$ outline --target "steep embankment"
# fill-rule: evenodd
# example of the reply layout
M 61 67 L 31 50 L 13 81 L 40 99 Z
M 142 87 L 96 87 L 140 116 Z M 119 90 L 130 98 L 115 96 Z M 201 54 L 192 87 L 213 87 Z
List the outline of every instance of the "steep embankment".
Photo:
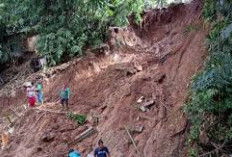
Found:
M 142 155 L 137 155 L 135 150 L 125 130 L 125 126 L 131 130 L 139 150 L 145 157 L 178 156 L 187 156 L 184 150 L 186 134 L 186 130 L 188 123 L 182 111 L 181 107 L 185 101 L 187 96 L 189 83 L 191 78 L 196 72 L 200 70 L 204 60 L 204 34 L 201 28 L 202 24 L 201 17 L 201 7 L 199 3 L 195 1 L 188 5 L 183 5 L 173 6 L 168 9 L 156 10 L 146 13 L 142 28 L 134 27 L 135 33 L 132 28 L 124 29 L 112 28 L 112 36 L 111 45 L 117 44 L 122 46 L 120 48 L 115 46 L 112 50 L 109 55 L 99 57 L 91 56 L 70 62 L 69 67 L 60 72 L 54 73 L 46 80 L 44 80 L 45 88 L 45 95 L 47 103 L 43 110 L 29 110 L 23 117 L 13 133 L 10 144 L 0 153 L 1 156 L 6 157 L 17 156 L 21 157 L 58 156 L 64 156 L 70 148 L 76 148 L 80 150 L 85 154 L 90 153 L 93 149 L 98 139 L 102 138 L 111 151 L 112 156 L 126 157 L 136 157 Z M 95 127 L 98 129 L 98 133 L 86 139 L 79 143 L 75 142 L 75 137 L 92 124 L 90 123 L 84 126 L 78 126 L 63 114 L 58 112 L 60 107 L 51 103 L 57 100 L 58 92 L 63 83 L 69 83 L 72 91 L 72 95 L 70 111 L 86 114 L 92 118 L 98 118 L 99 120 Z M 135 107 L 136 102 L 142 95 L 147 100 L 154 100 L 154 104 L 148 112 L 143 112 Z M 135 128 L 142 125 L 143 129 L 139 134 Z M 198 29 L 188 29 L 190 26 Z

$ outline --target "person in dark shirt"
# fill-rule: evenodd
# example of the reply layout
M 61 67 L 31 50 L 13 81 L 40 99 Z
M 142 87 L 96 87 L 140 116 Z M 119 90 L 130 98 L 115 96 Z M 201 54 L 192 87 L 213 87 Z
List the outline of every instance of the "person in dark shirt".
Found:
M 107 147 L 105 147 L 102 140 L 99 140 L 98 143 L 99 147 L 95 149 L 94 153 L 94 157 L 111 157 L 109 151 Z

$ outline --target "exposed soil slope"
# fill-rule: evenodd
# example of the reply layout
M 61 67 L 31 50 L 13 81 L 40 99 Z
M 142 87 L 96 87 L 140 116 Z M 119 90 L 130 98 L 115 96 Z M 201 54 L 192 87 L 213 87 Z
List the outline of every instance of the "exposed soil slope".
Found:
M 203 43 L 204 43 L 205 36 L 201 28 L 202 24 L 201 17 L 201 7 L 199 1 L 195 1 L 188 5 L 182 5 L 173 6 L 167 9 L 150 11 L 144 15 L 144 21 L 142 27 L 134 26 L 133 28 L 113 30 L 111 44 L 112 45 L 117 41 L 121 41 L 121 48 L 117 47 L 113 47 L 109 55 L 103 56 L 90 56 L 70 62 L 70 66 L 66 69 L 55 74 L 47 80 L 45 80 L 45 94 L 47 105 L 42 109 L 48 109 L 54 111 L 59 111 L 60 106 L 51 104 L 53 102 L 57 100 L 58 92 L 63 83 L 69 83 L 72 93 L 70 111 L 87 114 L 89 116 L 94 116 L 99 118 L 99 122 L 96 127 L 98 129 L 98 133 L 78 143 L 74 140 L 90 123 L 84 126 L 78 126 L 64 114 L 54 113 L 37 110 L 29 110 L 23 117 L 21 123 L 12 136 L 11 142 L 0 154 L 3 157 L 40 157 L 65 156 L 69 148 L 76 148 L 80 150 L 85 154 L 90 153 L 96 145 L 98 139 L 102 138 L 111 151 L 112 156 L 123 157 L 139 157 L 134 148 L 125 130 L 124 126 L 128 127 L 132 131 L 137 125 L 144 126 L 142 133 L 132 133 L 138 147 L 144 157 L 156 157 L 187 156 L 184 150 L 186 135 L 186 130 L 188 123 L 181 108 L 187 98 L 188 88 L 191 78 L 195 74 L 201 69 L 204 59 L 205 52 Z M 155 104 L 148 112 L 142 112 L 133 106 L 142 95 L 147 99 L 152 98 L 155 100 Z M 187 26 L 193 26 L 199 29 L 186 31 Z M 13 102 L 17 105 L 17 100 Z

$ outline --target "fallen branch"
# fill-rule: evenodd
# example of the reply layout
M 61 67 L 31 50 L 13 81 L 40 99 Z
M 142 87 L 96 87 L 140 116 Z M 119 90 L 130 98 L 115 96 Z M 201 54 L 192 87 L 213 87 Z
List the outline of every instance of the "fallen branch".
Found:
M 62 132 L 60 133 L 72 131 L 78 128 L 78 126 L 77 126 L 74 128 L 65 129 L 54 131 L 57 132 Z
M 178 107 L 177 109 L 173 111 L 168 115 L 166 116 L 166 120 L 167 119 L 174 115 L 174 114 L 182 109 L 182 107 Z M 182 110 L 182 114 L 185 114 L 183 112 Z
M 189 126 L 189 122 L 187 120 L 187 122 L 184 127 L 184 128 L 179 131 L 171 136 L 172 137 L 174 137 L 181 134 L 182 136 L 184 134 Z
M 135 147 L 135 149 L 139 155 L 140 155 L 144 157 L 145 156 L 141 153 L 136 145 L 134 140 L 126 126 L 124 126 L 126 131 L 132 142 L 134 147 Z
M 61 99 L 56 99 L 55 101 L 51 102 L 44 103 L 43 105 L 40 105 L 44 107 L 49 107 L 58 106 L 59 100 Z
M 169 112 L 173 112 L 161 101 L 160 100 L 160 104 L 166 108 Z
M 217 151 L 222 149 L 225 145 L 226 142 L 225 141 L 222 145 L 218 146 L 215 146 L 217 145 L 213 143 L 213 145 L 215 148 L 215 149 L 209 152 L 205 153 L 201 155 L 199 155 L 199 157 L 203 157 L 217 152 Z M 211 142 L 211 144 L 212 144 L 212 143 Z
M 25 122 L 25 118 L 29 110 L 27 110 L 19 119 L 18 117 L 18 122 L 16 124 L 17 128 L 16 126 L 15 132 L 17 132 L 17 131 L 20 127 L 22 125 L 21 122 L 22 124 L 24 120 Z
M 89 128 L 83 132 L 78 136 L 74 139 L 78 142 L 80 142 L 86 138 L 87 138 L 92 135 L 96 133 L 97 133 L 97 129 L 96 131 L 93 127 L 91 127 Z
M 44 115 L 43 113 L 36 121 L 34 124 L 28 131 L 29 132 L 33 129 Z
M 69 112 L 65 112 L 57 111 L 49 110 L 41 108 L 32 108 L 32 110 L 36 110 L 48 112 L 52 113 L 61 114 L 67 114 Z
M 11 120 L 10 116 L 6 116 L 7 119 L 11 126 L 13 125 L 12 118 Z
M 14 109 L 10 108 L 8 109 L 10 110 L 17 116 L 15 117 L 19 117 L 17 118 L 21 117 Z

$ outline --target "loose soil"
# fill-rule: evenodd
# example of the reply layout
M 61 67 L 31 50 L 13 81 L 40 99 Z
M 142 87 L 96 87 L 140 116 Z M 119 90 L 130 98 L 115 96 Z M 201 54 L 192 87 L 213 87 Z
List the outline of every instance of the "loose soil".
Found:
M 30 109 L 20 119 L 14 132 L 11 136 L 9 145 L 0 152 L 0 156 L 5 157 L 65 157 L 70 148 L 74 148 L 79 150 L 85 155 L 92 152 L 101 137 L 108 147 L 113 157 L 172 157 L 187 156 L 186 147 L 186 134 L 189 124 L 182 110 L 183 105 L 187 99 L 190 82 L 193 75 L 201 70 L 205 57 L 205 49 L 204 45 L 205 35 L 201 15 L 201 3 L 198 1 L 194 1 L 189 4 L 183 4 L 172 6 L 167 9 L 157 10 L 150 11 L 144 14 L 144 20 L 140 27 L 134 24 L 127 28 L 118 28 L 117 32 L 113 27 L 111 34 L 111 39 L 109 39 L 110 50 L 107 55 L 94 55 L 90 53 L 85 57 L 78 59 L 69 62 L 67 68 L 60 70 L 63 65 L 56 67 L 56 70 L 44 80 L 45 94 L 45 106 L 38 109 Z M 90 120 L 86 125 L 79 126 L 60 111 L 61 108 L 57 102 L 60 89 L 64 83 L 68 83 L 72 92 L 69 111 L 77 113 L 86 114 Z M 15 98 L 8 98 L 5 96 L 0 97 L 0 103 L 2 108 L 15 107 L 22 105 L 25 98 L 25 92 L 21 89 L 16 92 Z M 99 122 L 94 126 L 99 132 L 81 142 L 76 142 L 75 138 L 89 126 L 91 126 L 93 117 L 98 118 Z M 142 95 L 146 99 L 154 99 L 155 103 L 148 112 L 143 112 L 135 107 L 136 102 Z M 142 155 L 137 153 L 125 129 L 125 126 L 131 130 L 132 135 L 139 150 Z M 133 131 L 136 126 L 143 126 L 144 128 L 140 134 Z M 189 26 L 197 28 L 188 32 Z

